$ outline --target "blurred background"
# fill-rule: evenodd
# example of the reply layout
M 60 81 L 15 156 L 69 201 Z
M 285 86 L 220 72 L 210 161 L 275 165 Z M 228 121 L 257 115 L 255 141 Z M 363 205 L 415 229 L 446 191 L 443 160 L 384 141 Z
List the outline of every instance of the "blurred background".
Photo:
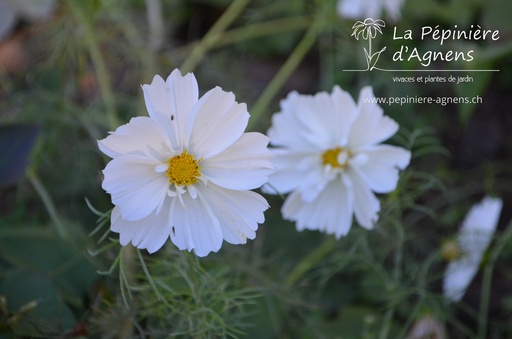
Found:
M 498 41 L 450 41 L 446 45 L 417 39 L 411 44 L 421 50 L 474 50 L 474 62 L 448 64 L 438 61 L 431 67 L 447 70 L 435 75 L 449 76 L 452 68 L 465 68 L 474 80 L 468 84 L 432 83 L 401 84 L 392 81 L 393 72 L 346 72 L 342 70 L 364 68 L 363 41 L 351 37 L 354 18 L 345 18 L 336 11 L 337 1 L 225 0 L 89 0 L 0 0 L 0 337 L 47 337 L 152 338 L 169 337 L 330 338 L 418 338 L 418 328 L 430 328 L 427 338 L 474 338 L 485 314 L 487 324 L 485 338 L 512 337 L 512 240 L 494 261 L 488 311 L 481 311 L 481 273 L 474 279 L 461 303 L 449 304 L 442 297 L 441 285 L 445 263 L 439 256 L 443 243 L 454 236 L 470 206 L 489 193 L 505 200 L 498 230 L 500 235 L 512 218 L 512 47 L 511 2 L 507 0 L 405 0 L 395 21 L 382 15 L 388 25 L 373 43 L 396 51 L 403 42 L 393 39 L 392 28 L 420 32 L 422 26 L 465 27 L 472 25 L 500 31 Z M 292 89 L 306 95 L 331 90 L 336 83 L 356 98 L 362 86 L 371 85 L 376 96 L 481 96 L 482 104 L 411 104 L 383 106 L 384 112 L 400 124 L 401 130 L 390 142 L 413 150 L 411 166 L 403 174 L 397 191 L 382 198 L 381 222 L 375 231 L 367 232 L 355 224 L 348 236 L 337 241 L 318 232 L 296 232 L 293 224 L 280 218 L 281 196 L 266 196 L 271 206 L 255 240 L 244 246 L 224 245 L 220 252 L 203 259 L 177 251 L 170 242 L 157 254 L 121 250 L 115 233 L 108 233 L 111 198 L 101 188 L 101 171 L 109 160 L 98 151 L 96 141 L 134 116 L 147 115 L 140 85 L 150 82 L 156 73 L 166 78 L 174 68 L 196 74 L 201 94 L 216 86 L 235 93 L 238 102 L 247 102 L 251 118 L 249 129 L 266 133 L 273 113 L 279 111 L 279 103 Z M 396 68 L 389 54 L 378 62 L 381 68 Z M 411 61 L 398 64 L 404 70 L 419 69 L 419 62 Z M 496 69 L 500 72 L 470 72 L 473 69 Z

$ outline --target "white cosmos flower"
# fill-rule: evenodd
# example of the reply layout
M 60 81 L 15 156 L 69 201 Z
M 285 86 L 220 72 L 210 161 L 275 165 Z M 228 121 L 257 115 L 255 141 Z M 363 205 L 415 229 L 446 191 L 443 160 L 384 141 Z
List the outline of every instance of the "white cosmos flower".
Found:
M 455 246 L 448 244 L 444 249 L 444 254 L 449 256 L 451 260 L 448 265 L 444 276 L 443 285 L 444 295 L 450 300 L 457 302 L 461 300 L 468 286 L 477 272 L 484 253 L 491 241 L 495 232 L 498 222 L 502 206 L 502 200 L 497 198 L 485 197 L 480 203 L 473 206 L 467 215 L 463 222 L 457 237 L 457 242 Z
M 281 103 L 281 111 L 273 116 L 272 125 L 268 132 L 277 157 L 273 160 L 277 171 L 269 177 L 270 187 L 264 187 L 268 193 L 290 193 L 281 209 L 285 219 L 296 221 L 297 230 L 320 230 L 338 237 L 345 235 L 350 231 L 353 213 L 360 226 L 371 230 L 378 218 L 380 203 L 374 193 L 385 193 L 393 191 L 397 185 L 399 169 L 404 169 L 410 162 L 410 152 L 402 148 L 380 143 L 395 134 L 398 129 L 398 124 L 390 118 L 383 115 L 383 111 L 376 103 L 371 87 L 362 88 L 357 105 L 348 93 L 335 86 L 332 93 L 321 92 L 313 96 L 292 92 Z
M 388 17 L 396 21 L 400 16 L 401 8 L 403 4 L 404 0 L 339 0 L 337 4 L 337 11 L 340 16 L 353 19 L 380 18 L 384 9 Z
M 168 238 L 181 250 L 193 250 L 199 257 L 221 248 L 223 240 L 233 244 L 244 244 L 249 239 L 254 239 L 258 224 L 264 221 L 264 212 L 268 207 L 266 200 L 258 194 L 248 190 L 257 188 L 266 182 L 269 174 L 273 171 L 271 160 L 273 155 L 267 148 L 268 138 L 260 133 L 244 133 L 249 117 L 245 103 L 236 103 L 234 94 L 217 87 L 209 91 L 199 98 L 197 81 L 192 73 L 182 76 L 178 70 L 174 70 L 165 82 L 160 76 L 155 76 L 151 84 L 142 86 L 149 117 L 135 117 L 99 142 L 100 151 L 113 158 L 104 169 L 104 180 L 102 186 L 111 195 L 114 208 L 111 218 L 111 230 L 120 234 L 120 244 L 125 245 L 130 242 L 135 246 L 153 253 L 163 246 Z

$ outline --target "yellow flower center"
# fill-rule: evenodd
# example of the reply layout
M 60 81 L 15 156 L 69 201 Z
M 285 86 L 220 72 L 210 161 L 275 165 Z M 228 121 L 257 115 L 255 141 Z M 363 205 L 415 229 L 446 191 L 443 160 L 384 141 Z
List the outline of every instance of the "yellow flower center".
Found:
M 199 179 L 200 175 L 200 167 L 198 161 L 185 149 L 181 154 L 168 159 L 167 161 L 168 167 L 166 174 L 169 178 L 170 184 L 175 184 L 179 186 L 184 185 L 190 185 L 195 184 Z
M 445 243 L 442 247 L 442 254 L 443 258 L 447 261 L 452 261 L 460 259 L 462 255 L 460 248 L 456 241 L 452 241 Z
M 348 166 L 348 161 L 351 155 L 351 152 L 346 150 L 343 148 L 338 146 L 338 147 L 325 151 L 322 155 L 322 164 L 325 166 L 329 165 L 333 168 L 339 168 L 344 169 Z

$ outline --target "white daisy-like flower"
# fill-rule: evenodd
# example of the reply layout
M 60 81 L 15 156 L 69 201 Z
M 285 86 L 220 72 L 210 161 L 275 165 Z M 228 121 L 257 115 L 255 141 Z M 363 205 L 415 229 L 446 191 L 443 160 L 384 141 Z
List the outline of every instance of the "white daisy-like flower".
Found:
M 321 92 L 315 95 L 300 95 L 296 92 L 290 93 L 286 99 L 281 102 L 281 111 L 273 116 L 272 125 L 268 132 L 276 157 L 273 161 L 277 171 L 269 177 L 269 186 L 264 187 L 268 193 L 291 193 L 286 199 L 282 208 L 283 218 L 296 222 L 297 230 L 319 230 L 339 237 L 349 233 L 354 213 L 358 224 L 367 229 L 372 229 L 378 218 L 380 203 L 374 193 L 387 193 L 393 191 L 396 187 L 399 176 L 399 169 L 404 169 L 410 162 L 411 153 L 401 147 L 379 144 L 397 132 L 399 126 L 395 121 L 383 114 L 383 110 L 374 102 L 375 98 L 371 87 L 362 88 L 357 105 L 348 93 L 335 86 L 332 93 Z
M 22 19 L 30 22 L 34 22 L 48 18 L 54 10 L 56 5 L 56 0 L 40 0 L 36 1 L 26 0 L 0 0 L 0 41 L 9 36 L 9 35 L 15 27 L 17 21 Z
M 459 232 L 455 243 L 449 243 L 444 246 L 443 251 L 444 256 L 450 260 L 445 273 L 443 283 L 443 290 L 445 297 L 452 301 L 457 302 L 461 300 L 467 288 L 478 271 L 484 252 L 488 247 L 496 230 L 502 206 L 502 200 L 497 198 L 485 197 L 480 203 L 473 206 L 470 210 L 463 222 Z
M 233 244 L 244 244 L 249 239 L 254 239 L 258 225 L 264 221 L 264 212 L 268 207 L 266 200 L 260 195 L 249 190 L 257 188 L 264 184 L 272 170 L 272 152 L 267 149 L 268 138 L 260 133 L 244 133 L 249 117 L 245 103 L 236 103 L 234 94 L 217 87 L 209 91 L 199 98 L 197 81 L 192 72 L 184 76 L 175 69 L 166 80 L 156 75 L 151 84 L 142 86 L 149 117 L 136 117 L 118 128 L 106 138 L 98 142 L 100 150 L 112 159 L 103 171 L 104 179 L 102 186 L 111 196 L 114 207 L 111 218 L 111 230 L 120 234 L 120 243 L 125 246 L 130 242 L 135 246 L 152 253 L 161 248 L 168 238 L 180 249 L 193 251 L 199 256 L 218 251 L 221 247 L 223 240 Z
M 397 20 L 400 16 L 402 7 L 404 0 L 339 0 L 337 3 L 337 12 L 342 17 L 353 19 L 379 18 L 382 14 L 382 11 L 385 10 L 388 17 L 393 20 Z

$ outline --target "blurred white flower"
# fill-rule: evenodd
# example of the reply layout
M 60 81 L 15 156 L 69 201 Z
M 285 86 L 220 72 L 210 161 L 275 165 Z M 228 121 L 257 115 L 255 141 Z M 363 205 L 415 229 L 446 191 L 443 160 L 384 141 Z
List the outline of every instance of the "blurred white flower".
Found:
M 388 17 L 393 20 L 397 20 L 400 16 L 401 8 L 403 4 L 404 0 L 338 0 L 337 5 L 337 11 L 340 16 L 352 19 L 378 18 L 382 16 L 382 11 L 385 10 Z
M 420 317 L 414 324 L 407 336 L 406 339 L 445 339 L 446 337 L 445 331 L 442 323 L 432 315 L 427 314 Z
M 410 152 L 400 147 L 379 144 L 397 132 L 398 124 L 390 118 L 383 115 L 383 111 L 376 103 L 371 87 L 362 88 L 357 105 L 348 93 L 335 86 L 332 93 L 321 92 L 313 96 L 292 92 L 281 103 L 281 111 L 273 116 L 272 125 L 268 132 L 274 152 L 277 156 L 274 160 L 276 171 L 269 179 L 270 186 L 264 186 L 265 191 L 269 193 L 291 193 L 287 198 L 282 208 L 283 218 L 296 222 L 297 230 L 319 230 L 339 237 L 347 234 L 350 230 L 353 213 L 360 226 L 371 230 L 378 218 L 380 203 L 374 193 L 388 193 L 396 188 L 400 169 L 404 169 L 410 162 Z
M 444 248 L 445 257 L 451 260 L 448 265 L 444 276 L 443 285 L 443 289 L 445 297 L 452 301 L 457 302 L 461 300 L 466 290 L 479 268 L 484 253 L 491 241 L 497 226 L 502 206 L 502 199 L 486 197 L 479 203 L 473 206 L 463 222 L 457 237 L 456 250 L 454 250 L 454 244 L 448 243 Z
M 234 94 L 217 87 L 198 98 L 198 86 L 193 73 L 182 76 L 178 70 L 174 70 L 165 82 L 160 76 L 155 76 L 151 84 L 142 86 L 149 117 L 135 117 L 104 139 L 98 142 L 101 151 L 112 158 L 104 170 L 104 180 L 102 186 L 112 197 L 112 201 L 115 206 L 111 218 L 111 230 L 120 234 L 120 244 L 125 245 L 131 241 L 133 245 L 152 253 L 160 249 L 168 238 L 181 250 L 193 250 L 199 257 L 221 248 L 223 239 L 232 244 L 244 244 L 249 239 L 254 239 L 258 225 L 264 221 L 264 212 L 268 207 L 266 200 L 258 194 L 248 190 L 257 188 L 266 182 L 273 169 L 271 161 L 273 155 L 267 148 L 268 138 L 260 133 L 244 133 L 249 117 L 245 103 L 236 103 Z
M 10 34 L 18 19 L 22 19 L 31 22 L 42 20 L 50 16 L 54 9 L 56 4 L 56 0 L 39 0 L 35 1 L 31 0 L 0 0 L 0 40 L 4 39 Z

